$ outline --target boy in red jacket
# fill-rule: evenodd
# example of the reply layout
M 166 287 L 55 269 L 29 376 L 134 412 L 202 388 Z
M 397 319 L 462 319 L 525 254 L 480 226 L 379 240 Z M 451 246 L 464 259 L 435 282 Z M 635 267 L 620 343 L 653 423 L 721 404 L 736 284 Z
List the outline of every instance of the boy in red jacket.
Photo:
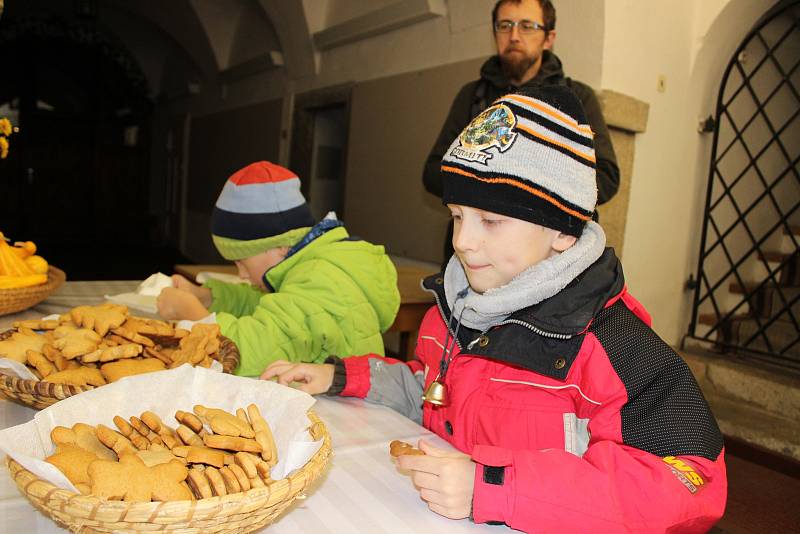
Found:
M 727 489 L 722 435 L 687 365 L 651 328 L 649 314 L 627 291 L 620 262 L 606 243 L 602 228 L 591 220 L 597 194 L 592 136 L 577 98 L 565 87 L 555 86 L 503 97 L 474 119 L 452 144 L 442 160 L 445 202 L 454 217 L 454 254 L 443 273 L 422 282 L 438 299 L 422 321 L 414 361 L 402 362 L 373 355 L 329 360 L 328 365 L 273 363 L 261 378 L 277 376 L 281 383 L 299 381 L 306 392 L 358 396 L 390 406 L 423 424 L 463 452 L 454 454 L 420 442 L 424 455 L 399 458 L 432 511 L 454 519 L 470 517 L 476 522 L 499 522 L 526 532 L 706 532 L 723 515 Z M 446 391 L 440 404 L 419 400 L 435 380 Z

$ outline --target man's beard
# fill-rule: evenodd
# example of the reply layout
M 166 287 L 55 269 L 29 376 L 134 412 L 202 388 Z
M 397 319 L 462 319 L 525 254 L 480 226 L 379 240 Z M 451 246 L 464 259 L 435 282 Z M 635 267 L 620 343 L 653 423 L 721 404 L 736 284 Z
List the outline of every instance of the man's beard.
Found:
M 527 55 L 523 52 L 511 54 L 507 51 L 499 56 L 502 72 L 507 79 L 518 82 L 522 80 L 527 72 L 537 61 L 540 56 L 531 56 Z

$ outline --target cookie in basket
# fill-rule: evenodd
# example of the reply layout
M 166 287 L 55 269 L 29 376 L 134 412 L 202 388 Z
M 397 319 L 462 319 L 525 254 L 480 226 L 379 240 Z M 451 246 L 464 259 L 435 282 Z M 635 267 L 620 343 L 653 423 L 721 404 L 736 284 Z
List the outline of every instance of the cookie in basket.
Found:
M 47 342 L 46 338 L 27 328 L 22 328 L 14 333 L 7 339 L 0 341 L 0 357 L 9 358 L 23 364 L 27 363 L 27 358 L 26 354 L 29 349 L 37 352 L 41 352 L 43 347 Z
M 56 446 L 56 452 L 45 459 L 64 473 L 81 492 L 111 500 L 124 500 L 130 502 L 198 499 L 241 493 L 273 483 L 269 473 L 271 465 L 256 454 L 244 451 L 260 452 L 261 448 L 255 439 L 241 437 L 237 434 L 255 435 L 254 428 L 262 432 L 268 425 L 252 403 L 247 410 L 238 409 L 238 416 L 219 409 L 197 405 L 193 410 L 201 416 L 179 411 L 175 413 L 176 420 L 185 420 L 202 433 L 203 439 L 190 428 L 181 424 L 178 431 L 174 431 L 152 412 L 143 412 L 140 417 L 130 416 L 130 423 L 119 415 L 112 418 L 122 434 L 100 424 L 96 428 L 80 422 L 71 427 L 55 427 L 51 432 L 51 439 Z M 180 438 L 170 446 L 158 438 L 171 432 Z M 222 424 L 209 424 L 215 420 L 226 421 Z M 216 428 L 229 434 L 213 433 Z M 277 462 L 277 452 L 270 457 Z
M 124 377 L 167 369 L 162 361 L 156 358 L 144 358 L 142 359 L 130 359 L 120 360 L 108 363 L 101 366 L 100 371 L 108 382 L 113 382 Z
M 175 367 L 187 363 L 209 367 L 212 358 L 217 357 L 220 347 L 219 326 L 196 324 L 190 332 L 175 328 L 167 322 L 130 316 L 127 307 L 114 304 L 104 304 L 99 306 L 77 306 L 56 320 L 20 321 L 14 324 L 18 330 L 0 341 L 0 357 L 7 357 L 28 365 L 38 378 L 43 379 L 59 372 L 76 368 L 103 368 L 104 381 L 111 382 L 122 377 Z M 98 385 L 97 373 L 81 371 L 61 374 L 49 381 L 77 386 Z M 121 360 L 131 360 L 131 363 L 116 363 Z M 115 365 L 101 365 L 113 361 Z

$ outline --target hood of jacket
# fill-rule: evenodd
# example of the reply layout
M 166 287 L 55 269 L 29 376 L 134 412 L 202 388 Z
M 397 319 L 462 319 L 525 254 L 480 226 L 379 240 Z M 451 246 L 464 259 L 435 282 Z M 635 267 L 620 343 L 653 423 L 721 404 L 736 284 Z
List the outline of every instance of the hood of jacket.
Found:
M 498 325 L 483 333 L 461 325 L 458 333 L 457 342 L 462 352 L 487 357 L 520 366 L 554 378 L 564 379 L 579 350 L 591 322 L 610 300 L 622 292 L 625 283 L 622 267 L 612 248 L 606 248 L 601 257 L 557 294 L 536 304 L 514 312 Z M 426 278 L 422 287 L 434 293 L 440 313 L 453 334 L 458 318 L 453 317 L 444 294 L 443 278 L 440 274 Z M 554 358 L 563 358 L 566 364 L 559 368 L 553 368 Z
M 319 260 L 349 275 L 375 310 L 382 331 L 387 329 L 393 322 L 399 306 L 399 295 L 397 287 L 397 273 L 393 263 L 386 254 L 383 246 L 373 244 L 350 236 L 344 226 L 337 226 L 314 233 L 317 224 L 308 234 L 318 233 L 300 248 L 270 270 L 265 275 L 265 281 L 278 292 L 291 269 L 302 262 Z

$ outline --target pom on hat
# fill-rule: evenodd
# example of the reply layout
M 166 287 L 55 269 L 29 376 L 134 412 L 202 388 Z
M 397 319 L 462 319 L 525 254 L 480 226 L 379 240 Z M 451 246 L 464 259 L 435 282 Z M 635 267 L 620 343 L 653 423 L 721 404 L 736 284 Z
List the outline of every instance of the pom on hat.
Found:
M 443 157 L 441 169 L 443 176 L 443 202 L 469 206 L 532 222 L 574 236 L 579 236 L 594 210 L 597 198 L 593 136 L 580 102 L 571 90 L 564 86 L 542 86 L 502 97 L 472 120 L 450 147 Z
M 222 256 L 230 261 L 250 257 L 275 247 L 294 245 L 315 224 L 309 208 L 300 190 L 300 180 L 292 171 L 264 160 L 249 165 L 233 174 L 226 182 L 218 198 L 213 211 L 211 224 L 212 240 Z

